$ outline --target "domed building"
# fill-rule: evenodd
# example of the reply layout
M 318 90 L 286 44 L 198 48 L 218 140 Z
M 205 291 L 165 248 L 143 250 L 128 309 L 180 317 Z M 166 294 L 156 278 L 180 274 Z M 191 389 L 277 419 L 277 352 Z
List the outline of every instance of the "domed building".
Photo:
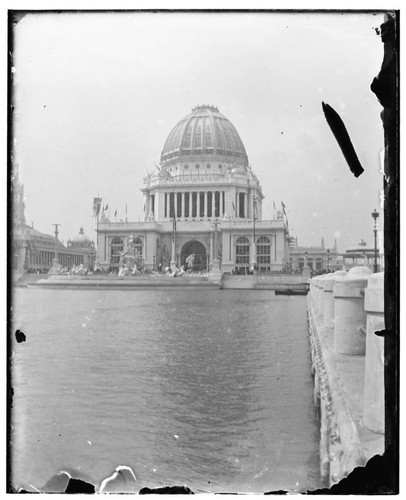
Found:
M 93 241 L 84 233 L 83 227 L 81 227 L 78 235 L 77 235 L 67 242 L 67 246 L 70 250 L 74 250 L 78 253 L 83 254 L 83 261 L 82 263 L 85 268 L 93 268 L 94 261 L 95 257 L 95 245 Z
M 25 214 L 24 187 L 19 176 L 18 165 L 14 169 L 14 173 L 11 188 L 13 210 L 12 225 L 12 231 L 11 262 L 13 277 L 16 281 L 27 273 L 48 273 L 52 268 L 56 259 L 62 267 L 68 269 L 81 264 L 85 267 L 92 269 L 96 252 L 94 243 L 84 234 L 83 227 L 77 236 L 67 242 L 67 247 L 58 238 L 58 231 L 56 230 L 54 235 L 43 233 L 34 228 L 34 224 L 27 225 Z
M 264 197 L 260 183 L 250 166 L 245 147 L 234 125 L 215 106 L 204 105 L 193 108 L 191 113 L 178 122 L 169 134 L 162 151 L 159 165 L 156 171 L 144 178 L 145 222 L 112 222 L 102 219 L 98 224 L 98 238 L 96 268 L 104 269 L 118 265 L 121 253 L 127 250 L 129 238 L 141 254 L 145 268 L 153 270 L 185 265 L 187 258 L 193 255 L 193 269 L 214 273 L 233 272 L 244 274 L 257 265 L 260 273 L 281 270 L 289 260 L 289 235 L 283 212 L 279 212 L 274 220 L 262 221 L 262 204 Z

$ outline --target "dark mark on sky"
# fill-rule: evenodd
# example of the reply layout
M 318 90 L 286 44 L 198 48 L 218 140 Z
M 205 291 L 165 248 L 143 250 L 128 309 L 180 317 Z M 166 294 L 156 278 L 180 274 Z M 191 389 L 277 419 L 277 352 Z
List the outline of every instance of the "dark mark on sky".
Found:
M 349 167 L 354 176 L 358 177 L 362 174 L 364 170 L 360 163 L 348 133 L 342 119 L 334 109 L 326 103 L 322 102 L 322 107 L 326 120 L 336 139 L 341 149 Z
M 25 342 L 26 340 L 26 335 L 21 330 L 17 329 L 15 333 L 16 341 L 19 343 Z

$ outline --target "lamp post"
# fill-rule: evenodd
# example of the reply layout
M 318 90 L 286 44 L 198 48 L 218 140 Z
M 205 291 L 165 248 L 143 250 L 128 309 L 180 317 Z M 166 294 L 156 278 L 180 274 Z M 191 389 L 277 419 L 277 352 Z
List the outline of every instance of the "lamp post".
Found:
M 55 249 L 53 265 L 55 265 L 59 264 L 58 253 L 58 236 L 59 232 L 58 231 L 58 226 L 59 228 L 60 224 L 53 224 L 55 227 L 55 232 L 54 230 L 55 238 Z
M 372 214 L 371 214 L 374 220 L 374 268 L 374 273 L 378 273 L 377 253 L 377 218 L 379 217 L 379 213 L 378 213 L 375 208 Z
M 253 257 L 252 264 L 254 275 L 257 268 L 257 256 L 256 239 L 256 235 L 255 233 L 256 227 L 255 225 L 256 221 L 257 202 L 257 198 L 255 194 L 252 199 L 253 203 Z

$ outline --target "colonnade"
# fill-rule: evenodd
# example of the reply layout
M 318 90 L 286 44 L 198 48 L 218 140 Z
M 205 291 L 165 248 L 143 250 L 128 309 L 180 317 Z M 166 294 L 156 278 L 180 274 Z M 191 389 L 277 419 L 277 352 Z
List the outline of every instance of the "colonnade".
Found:
M 164 218 L 217 218 L 223 215 L 225 211 L 225 191 L 195 191 L 193 192 L 165 192 L 165 207 Z

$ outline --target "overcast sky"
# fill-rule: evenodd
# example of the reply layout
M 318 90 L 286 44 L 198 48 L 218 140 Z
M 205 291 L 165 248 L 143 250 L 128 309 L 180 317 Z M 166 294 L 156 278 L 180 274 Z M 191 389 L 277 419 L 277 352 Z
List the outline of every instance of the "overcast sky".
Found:
M 382 183 L 380 153 L 383 148 L 382 108 L 370 88 L 371 81 L 379 72 L 383 56 L 383 45 L 375 30 L 384 21 L 383 14 L 313 13 L 120 13 L 28 14 L 15 27 L 15 68 L 13 73 L 15 97 L 15 156 L 25 188 L 27 222 L 43 232 L 53 233 L 53 223 L 60 223 L 60 238 L 65 241 L 78 233 L 81 226 L 95 240 L 95 224 L 92 215 L 92 199 L 99 194 L 109 206 L 111 216 L 117 209 L 119 218 L 124 218 L 127 203 L 129 220 L 143 220 L 142 177 L 158 163 L 166 139 L 173 127 L 198 104 L 214 104 L 233 123 L 245 145 L 251 166 L 261 182 L 264 194 L 263 218 L 272 218 L 273 201 L 286 205 L 291 234 L 298 237 L 299 245 L 319 245 L 323 235 L 329 247 L 337 236 L 340 252 L 364 239 L 373 245 L 372 211 L 379 208 Z M 357 179 L 353 176 L 325 120 L 321 105 L 322 100 L 331 105 L 343 119 L 365 172 Z M 383 220 L 380 210 L 380 229 Z

